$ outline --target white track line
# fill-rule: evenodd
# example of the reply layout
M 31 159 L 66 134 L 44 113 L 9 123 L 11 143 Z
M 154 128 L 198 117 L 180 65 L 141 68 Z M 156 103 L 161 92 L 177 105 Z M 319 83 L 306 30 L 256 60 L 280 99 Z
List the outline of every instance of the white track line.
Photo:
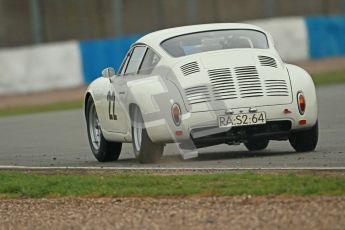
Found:
M 166 167 L 113 167 L 109 166 L 105 167 L 77 167 L 79 166 L 73 167 L 67 166 L 63 167 L 63 166 L 59 167 L 53 166 L 55 167 L 33 166 L 20 166 L 0 165 L 0 170 L 7 169 L 12 169 L 35 170 L 91 170 L 117 170 L 132 171 L 149 170 L 162 171 L 169 170 L 176 171 L 174 170 L 203 171 L 235 171 L 258 170 L 321 170 L 325 171 L 334 170 L 345 170 L 345 167 L 274 167 L 270 168 L 260 167 L 241 167 L 235 168 L 237 167 L 217 168 L 196 168 L 190 167 L 188 168 Z

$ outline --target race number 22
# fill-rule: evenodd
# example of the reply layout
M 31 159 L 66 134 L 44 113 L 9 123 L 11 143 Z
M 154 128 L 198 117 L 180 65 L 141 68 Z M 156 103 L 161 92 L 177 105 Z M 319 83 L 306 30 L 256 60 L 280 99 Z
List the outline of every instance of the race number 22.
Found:
M 115 113 L 115 92 L 113 92 L 109 91 L 107 95 L 107 100 L 109 103 L 108 111 L 109 115 L 109 119 L 112 120 L 117 120 L 117 115 Z

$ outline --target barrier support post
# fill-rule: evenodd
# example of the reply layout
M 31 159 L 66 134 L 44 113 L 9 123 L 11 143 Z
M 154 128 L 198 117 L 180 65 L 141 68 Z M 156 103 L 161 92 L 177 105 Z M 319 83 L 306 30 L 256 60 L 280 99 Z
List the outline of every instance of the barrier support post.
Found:
M 40 0 L 30 0 L 30 6 L 32 22 L 31 24 L 32 28 L 33 41 L 36 43 L 41 43 L 43 42 L 42 27 L 42 19 L 41 8 L 41 4 Z

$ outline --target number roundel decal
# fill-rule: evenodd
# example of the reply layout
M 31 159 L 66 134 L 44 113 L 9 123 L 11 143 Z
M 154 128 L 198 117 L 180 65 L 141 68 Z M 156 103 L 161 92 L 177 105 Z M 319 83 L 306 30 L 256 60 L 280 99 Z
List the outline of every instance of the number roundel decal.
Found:
M 109 103 L 108 109 L 109 117 L 110 120 L 117 120 L 117 115 L 115 113 L 115 92 L 113 92 L 109 91 L 107 95 L 107 100 Z

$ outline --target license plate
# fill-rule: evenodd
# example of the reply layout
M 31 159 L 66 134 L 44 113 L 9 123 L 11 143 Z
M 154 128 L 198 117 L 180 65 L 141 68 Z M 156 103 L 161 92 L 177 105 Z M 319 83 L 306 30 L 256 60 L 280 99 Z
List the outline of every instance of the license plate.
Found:
M 266 117 L 264 112 L 260 112 L 256 113 L 237 114 L 231 115 L 224 115 L 218 116 L 218 119 L 219 127 L 223 127 L 242 126 L 250 125 L 265 124 L 266 122 Z

